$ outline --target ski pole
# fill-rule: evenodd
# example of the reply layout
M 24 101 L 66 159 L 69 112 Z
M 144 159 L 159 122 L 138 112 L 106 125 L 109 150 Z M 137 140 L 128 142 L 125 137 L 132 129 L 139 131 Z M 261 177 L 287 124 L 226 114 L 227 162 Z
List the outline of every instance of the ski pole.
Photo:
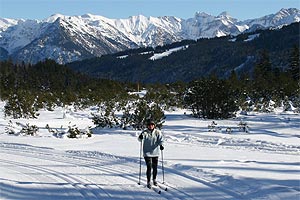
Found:
M 141 169 L 142 155 L 142 141 L 139 143 L 141 143 L 140 146 L 140 162 L 139 175 L 139 180 L 138 185 L 142 184 L 141 183 Z
M 162 167 L 163 179 L 163 183 L 165 183 L 164 176 L 164 166 L 163 162 L 164 164 L 163 155 L 163 150 L 161 150 L 162 163 Z

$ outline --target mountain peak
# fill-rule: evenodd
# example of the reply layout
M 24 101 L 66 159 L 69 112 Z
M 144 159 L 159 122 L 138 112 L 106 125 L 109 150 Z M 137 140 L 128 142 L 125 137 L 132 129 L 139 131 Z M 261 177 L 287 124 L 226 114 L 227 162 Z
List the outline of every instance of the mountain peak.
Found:
M 195 14 L 195 18 L 202 17 L 208 17 L 213 16 L 204 12 L 196 12 Z
M 54 14 L 42 21 L 45 22 L 51 23 L 55 22 L 58 18 L 62 18 L 62 19 L 66 17 L 68 17 L 62 14 L 56 13 L 58 14 Z
M 18 24 L 19 21 L 25 21 L 23 20 L 19 20 L 4 18 L 0 18 L 0 32 L 3 31 L 5 31 L 8 27 L 13 26 L 17 24 Z
M 283 8 L 278 12 L 285 12 L 294 13 L 299 12 L 299 9 L 295 8 Z
M 217 16 L 219 17 L 223 16 L 227 17 L 231 17 L 227 11 L 224 11 Z
M 93 18 L 95 16 L 93 14 L 87 13 L 83 15 L 80 16 L 83 18 Z
M 23 22 L 15 20 L 0 19 L 0 48 L 4 49 L 9 53 L 11 57 L 24 59 L 31 58 L 31 60 L 21 60 L 27 62 L 32 62 L 33 59 L 37 60 L 48 58 L 64 63 L 82 59 L 93 56 L 99 56 L 133 48 L 149 46 L 160 46 L 183 40 L 196 40 L 200 38 L 210 38 L 227 35 L 236 35 L 248 30 L 256 30 L 257 28 L 280 27 L 291 23 L 300 21 L 300 11 L 294 7 L 289 9 L 281 9 L 278 13 L 251 20 L 239 21 L 231 17 L 227 12 L 223 12 L 216 16 L 211 15 L 204 12 L 196 12 L 194 18 L 185 19 L 177 18 L 172 16 L 156 17 L 147 17 L 143 15 L 132 16 L 125 19 L 112 19 L 101 16 L 88 13 L 80 16 L 68 16 L 57 13 L 42 21 L 24 20 Z M 23 52 L 30 52 L 31 55 L 27 54 Z M 15 26 L 12 28 L 8 27 Z
M 276 15 L 278 16 L 279 15 L 284 17 L 288 16 L 292 16 L 296 18 L 300 19 L 300 10 L 296 8 L 287 8 L 289 9 L 282 8 L 280 11 L 275 14 Z
M 148 20 L 150 17 L 149 18 L 143 15 L 139 14 L 140 15 L 131 16 L 128 18 L 135 21 L 140 20 Z

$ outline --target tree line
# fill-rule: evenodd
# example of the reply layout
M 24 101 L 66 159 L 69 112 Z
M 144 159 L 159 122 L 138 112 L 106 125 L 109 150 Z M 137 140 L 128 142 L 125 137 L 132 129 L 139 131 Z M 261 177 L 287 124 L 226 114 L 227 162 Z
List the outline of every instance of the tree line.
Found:
M 15 64 L 10 61 L 4 61 L 0 62 L 0 96 L 1 100 L 6 101 L 5 110 L 5 114 L 14 118 L 27 117 L 37 117 L 36 115 L 38 110 L 44 108 L 48 110 L 52 110 L 57 106 L 63 106 L 73 104 L 79 108 L 91 105 L 101 101 L 107 101 L 127 94 L 122 84 L 114 81 L 94 78 L 75 72 L 63 65 L 60 65 L 51 60 L 46 60 L 33 65 L 21 63 L 22 64 Z
M 300 72 L 299 61 L 299 47 L 295 46 L 290 52 L 288 66 L 284 69 L 277 67 L 271 62 L 268 50 L 261 51 L 259 56 L 251 73 L 238 74 L 233 70 L 228 78 L 221 78 L 213 74 L 204 78 L 203 77 L 187 82 L 179 81 L 167 84 L 162 83 L 150 84 L 140 83 L 140 88 L 144 88 L 147 92 L 145 96 L 133 95 L 129 92 L 137 91 L 137 83 L 119 82 L 106 79 L 99 79 L 73 71 L 66 66 L 58 64 L 51 60 L 46 60 L 33 65 L 23 63 L 15 64 L 10 61 L 0 61 L 0 99 L 6 102 L 4 109 L 6 116 L 16 118 L 38 118 L 38 109 L 52 110 L 58 106 L 72 105 L 79 109 L 97 105 L 99 109 L 100 115 L 94 116 L 94 123 L 101 127 L 113 127 L 118 126 L 124 128 L 128 127 L 141 128 L 143 122 L 150 117 L 157 118 L 157 123 L 161 125 L 165 117 L 162 111 L 180 108 L 191 109 L 195 117 L 213 119 L 222 119 L 234 117 L 237 111 L 242 111 L 246 112 L 253 111 L 271 112 L 277 107 L 282 107 L 286 110 L 293 110 L 299 113 L 300 101 L 299 76 Z M 116 118 L 115 111 L 123 111 L 123 118 Z

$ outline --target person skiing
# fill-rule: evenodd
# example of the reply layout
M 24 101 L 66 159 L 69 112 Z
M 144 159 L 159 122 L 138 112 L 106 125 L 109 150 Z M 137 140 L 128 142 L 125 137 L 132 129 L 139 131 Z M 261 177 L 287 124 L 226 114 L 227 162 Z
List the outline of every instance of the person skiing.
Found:
M 143 143 L 143 154 L 146 164 L 147 168 L 146 172 L 147 178 L 147 187 L 151 189 L 151 181 L 150 183 L 151 177 L 151 168 L 153 171 L 153 185 L 157 186 L 157 180 L 156 182 L 157 172 L 158 160 L 159 154 L 159 150 L 164 150 L 163 141 L 163 137 L 161 131 L 155 128 L 155 122 L 151 120 L 149 120 L 147 124 L 147 129 L 146 129 L 139 135 L 138 140 Z

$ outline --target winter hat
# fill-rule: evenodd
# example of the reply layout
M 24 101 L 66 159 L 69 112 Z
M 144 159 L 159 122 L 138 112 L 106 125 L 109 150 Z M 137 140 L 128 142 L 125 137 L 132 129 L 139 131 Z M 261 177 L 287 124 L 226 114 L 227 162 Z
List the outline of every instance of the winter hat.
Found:
M 155 125 L 155 122 L 152 120 L 148 120 L 147 125 L 151 125 L 151 124 Z

